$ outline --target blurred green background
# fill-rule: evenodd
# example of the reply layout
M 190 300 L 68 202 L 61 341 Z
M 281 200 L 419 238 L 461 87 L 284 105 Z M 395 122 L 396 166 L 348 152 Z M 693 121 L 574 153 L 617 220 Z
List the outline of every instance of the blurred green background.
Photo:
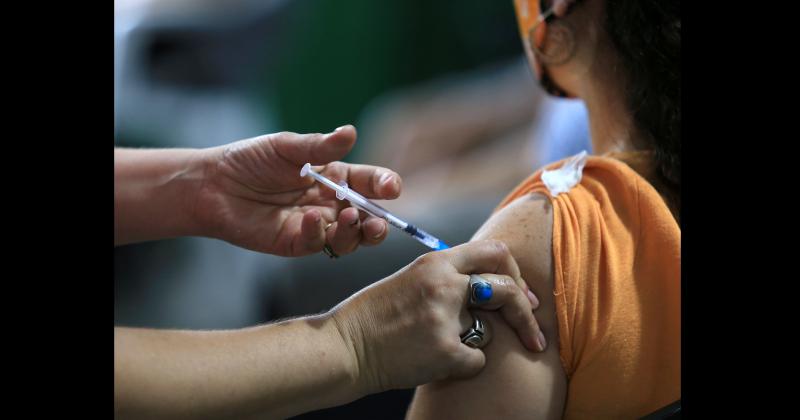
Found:
M 453 72 L 462 72 L 490 62 L 519 55 L 522 49 L 517 33 L 511 1 L 464 0 L 456 1 L 394 0 L 351 0 L 345 1 L 322 0 L 305 2 L 287 15 L 287 29 L 293 42 L 281 52 L 277 71 L 264 73 L 258 86 L 263 95 L 274 99 L 280 123 L 287 131 L 306 132 L 327 132 L 342 124 L 354 122 L 365 105 L 381 93 Z
M 328 132 L 348 122 L 360 128 L 370 122 L 367 108 L 389 95 L 413 90 L 419 85 L 514 61 L 514 80 L 522 80 L 525 90 L 532 86 L 518 34 L 511 0 L 261 0 L 115 0 L 115 146 L 142 147 L 208 147 L 275 131 Z M 324 310 L 360 288 L 397 270 L 427 249 L 399 233 L 392 233 L 383 246 L 361 250 L 334 263 L 320 255 L 294 260 L 253 253 L 216 240 L 204 238 L 182 238 L 114 248 L 115 325 L 166 328 L 208 329 L 245 327 L 284 317 Z M 433 215 L 412 219 L 431 232 L 440 232 L 455 243 L 466 241 L 497 202 L 498 197 L 478 194 L 466 204 L 455 206 L 444 217 Z M 346 406 L 307 414 L 301 418 L 403 418 L 412 390 L 403 390 L 367 397 Z M 394 141 L 380 129 L 371 135 L 360 135 L 356 148 L 345 160 L 364 162 L 368 142 Z M 403 194 L 414 194 L 416 184 L 409 182 Z M 508 191 L 509 184 L 496 187 L 497 195 Z M 431 121 L 449 116 L 436 112 Z
M 343 124 L 357 123 L 364 107 L 382 94 L 522 55 L 511 1 L 467 0 L 399 0 L 207 1 L 165 0 L 161 2 L 137 0 L 116 1 L 117 38 L 115 76 L 115 145 L 122 146 L 218 145 L 237 139 L 235 135 L 255 135 L 271 131 L 328 132 Z M 192 130 L 192 114 L 200 121 L 190 97 L 222 91 L 245 102 L 250 110 L 249 120 L 224 137 L 217 127 Z M 221 126 L 220 115 L 209 111 L 211 117 Z M 358 159 L 358 144 L 348 160 Z

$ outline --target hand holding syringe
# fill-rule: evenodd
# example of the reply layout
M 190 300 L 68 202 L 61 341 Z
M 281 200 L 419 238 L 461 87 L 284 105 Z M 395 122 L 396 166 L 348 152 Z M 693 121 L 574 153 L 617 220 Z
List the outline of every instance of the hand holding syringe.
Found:
M 342 181 L 338 184 L 312 170 L 310 164 L 306 163 L 301 169 L 300 173 L 301 177 L 310 176 L 329 188 L 333 189 L 336 193 L 336 197 L 340 200 L 346 199 L 354 206 L 376 217 L 384 219 L 391 225 L 407 233 L 427 246 L 435 250 L 441 250 L 449 248 L 449 246 L 435 237 L 411 224 L 406 222 L 395 216 L 385 209 L 367 199 L 358 193 L 352 190 L 348 187 L 346 182 Z

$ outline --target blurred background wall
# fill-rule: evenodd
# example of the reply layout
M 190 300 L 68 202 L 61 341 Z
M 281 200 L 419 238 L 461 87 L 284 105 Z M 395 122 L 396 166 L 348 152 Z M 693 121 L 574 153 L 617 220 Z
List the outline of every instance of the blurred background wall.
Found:
M 303 0 L 115 0 L 114 51 L 114 146 L 137 147 L 208 147 L 276 131 L 327 132 L 350 122 L 359 130 L 358 143 L 345 161 L 385 165 L 404 177 L 403 196 L 383 205 L 452 244 L 465 243 L 509 190 L 538 166 L 590 148 L 585 110 L 580 102 L 545 97 L 534 80 L 523 55 L 511 1 L 461 0 Z M 322 254 L 295 260 L 258 254 L 207 238 L 183 238 L 114 248 L 114 325 L 166 328 L 211 329 L 244 327 L 276 319 L 326 310 L 359 289 L 391 273 L 427 251 L 421 244 L 393 230 L 384 244 L 331 261 Z M 307 414 L 298 418 L 403 418 L 412 391 L 403 390 L 367 397 L 346 406 Z

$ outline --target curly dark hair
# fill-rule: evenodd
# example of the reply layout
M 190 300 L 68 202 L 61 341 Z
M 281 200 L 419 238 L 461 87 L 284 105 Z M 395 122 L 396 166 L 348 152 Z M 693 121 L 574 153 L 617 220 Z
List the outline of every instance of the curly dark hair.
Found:
M 607 0 L 606 8 L 605 27 L 620 56 L 627 80 L 626 93 L 627 105 L 632 112 L 637 126 L 653 145 L 659 178 L 667 190 L 663 192 L 675 205 L 680 206 L 681 179 L 681 84 L 680 59 L 681 33 L 680 0 Z

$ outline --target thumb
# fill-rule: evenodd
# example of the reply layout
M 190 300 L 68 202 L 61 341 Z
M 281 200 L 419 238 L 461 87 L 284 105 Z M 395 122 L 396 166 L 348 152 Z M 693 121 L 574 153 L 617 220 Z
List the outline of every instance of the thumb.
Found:
M 300 165 L 308 162 L 314 165 L 321 165 L 342 159 L 354 146 L 356 139 L 356 130 L 351 124 L 337 128 L 334 132 L 327 134 L 306 134 L 282 133 L 275 135 L 271 139 L 275 148 L 280 155 L 295 164 Z

